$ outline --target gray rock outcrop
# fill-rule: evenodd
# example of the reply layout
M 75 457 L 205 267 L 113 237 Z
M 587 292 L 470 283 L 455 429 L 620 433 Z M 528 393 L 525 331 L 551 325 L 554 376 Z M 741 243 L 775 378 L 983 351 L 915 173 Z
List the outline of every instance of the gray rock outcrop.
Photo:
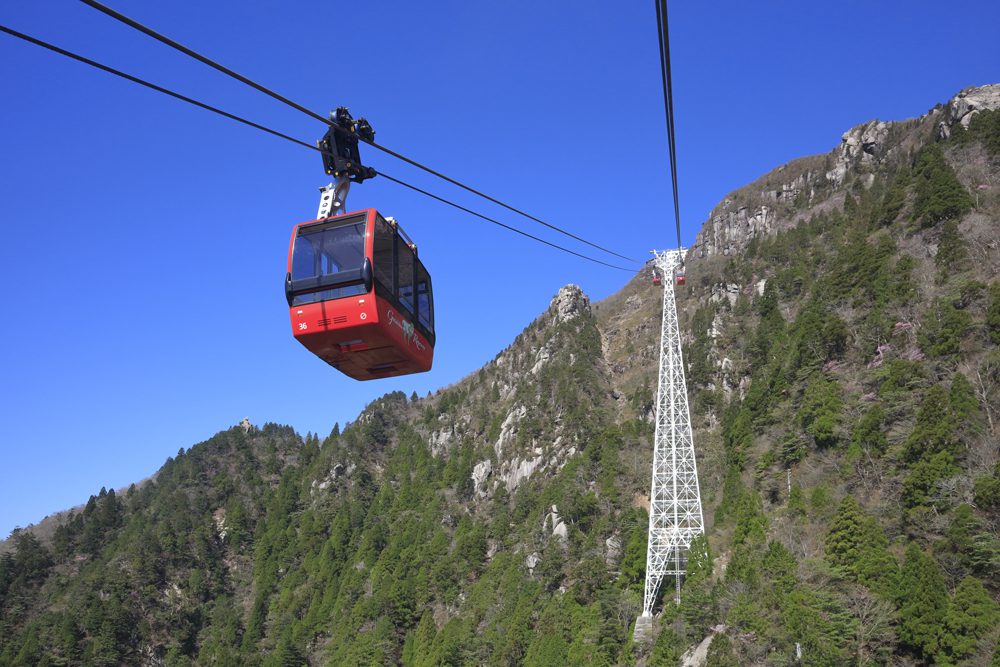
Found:
M 493 467 L 490 459 L 487 459 L 474 466 L 473 471 L 471 475 L 475 491 L 479 497 L 484 497 L 487 495 L 486 482 L 492 473 Z
M 840 208 L 845 204 L 841 186 L 855 176 L 866 189 L 874 183 L 873 167 L 892 159 L 906 159 L 908 149 L 900 143 L 905 133 L 892 131 L 904 123 L 925 123 L 932 132 L 936 125 L 939 136 L 948 137 L 956 123 L 967 127 L 978 112 L 1000 109 L 1000 83 L 964 89 L 948 102 L 918 119 L 898 122 L 872 120 L 856 126 L 843 133 L 840 144 L 830 153 L 797 160 L 776 169 L 753 183 L 730 194 L 712 211 L 692 247 L 693 256 L 704 258 L 718 255 L 727 256 L 741 253 L 754 237 L 771 234 L 794 226 L 812 214 Z
M 939 134 L 943 137 L 950 136 L 952 126 L 959 122 L 963 127 L 968 127 L 975 114 L 984 110 L 994 110 L 1000 108 L 1000 84 L 991 84 L 986 86 L 965 88 L 950 100 L 945 110 L 945 117 L 939 125 Z
M 570 284 L 561 288 L 550 304 L 550 310 L 554 311 L 557 323 L 569 321 L 581 315 L 590 313 L 590 302 L 589 298 L 578 285 Z

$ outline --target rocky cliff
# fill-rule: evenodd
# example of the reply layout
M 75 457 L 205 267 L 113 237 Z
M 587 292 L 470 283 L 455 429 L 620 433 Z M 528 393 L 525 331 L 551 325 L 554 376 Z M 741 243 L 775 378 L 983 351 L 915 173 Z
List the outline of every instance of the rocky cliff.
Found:
M 19 532 L 0 561 L 0 665 L 77 664 L 208 665 L 677 665 L 690 647 L 689 659 L 714 665 L 991 664 L 997 639 L 1000 506 L 998 435 L 1000 416 L 1000 112 L 995 111 L 997 86 L 969 90 L 918 120 L 860 125 L 832 154 L 795 161 L 727 197 L 706 224 L 687 263 L 687 284 L 676 292 L 708 535 L 692 551 L 680 606 L 659 604 L 652 643 L 634 643 L 630 632 L 641 604 L 662 292 L 644 268 L 613 296 L 594 304 L 574 285 L 559 290 L 548 308 L 487 366 L 425 398 L 394 393 L 373 401 L 354 422 L 322 438 L 273 424 L 236 426 L 172 457 L 150 481 L 120 494 L 103 490 L 48 533 Z
M 692 255 L 699 257 L 739 255 L 752 239 L 790 228 L 814 215 L 841 207 L 844 200 L 843 185 L 848 178 L 858 176 L 865 187 L 870 187 L 877 172 L 912 160 L 914 153 L 932 133 L 946 139 L 956 124 L 967 128 L 977 113 L 1000 108 L 1000 83 L 964 89 L 944 105 L 938 106 L 916 119 L 892 121 L 873 120 L 850 129 L 843 134 L 840 145 L 827 154 L 798 159 L 782 166 L 727 196 L 711 213 L 692 247 Z

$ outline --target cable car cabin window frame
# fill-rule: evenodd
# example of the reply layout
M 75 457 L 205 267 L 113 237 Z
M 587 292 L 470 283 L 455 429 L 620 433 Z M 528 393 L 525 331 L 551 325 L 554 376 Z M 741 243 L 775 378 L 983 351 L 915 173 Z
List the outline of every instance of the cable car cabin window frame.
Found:
M 433 316 L 433 294 L 430 276 L 420 259 L 416 258 L 416 283 L 415 281 L 418 322 L 428 330 L 432 332 L 434 327 Z
M 416 279 L 416 259 L 413 252 L 403 238 L 397 234 L 396 239 L 396 284 L 395 295 L 401 307 L 416 319 L 417 315 L 414 294 Z
M 396 282 L 396 248 L 395 243 L 396 231 L 379 213 L 375 217 L 372 257 L 376 284 L 384 288 L 385 293 L 390 296 L 394 295 Z
M 292 250 L 291 270 L 286 287 L 286 294 L 290 306 L 297 306 L 320 301 L 325 301 L 367 294 L 371 288 L 371 263 L 367 256 L 366 244 L 368 225 L 367 214 L 345 216 L 319 223 L 299 227 Z M 359 265 L 352 268 L 344 268 L 334 253 L 344 249 L 360 250 Z M 301 265 L 297 260 L 306 255 L 299 251 L 304 248 L 310 248 L 313 266 L 311 270 L 298 272 Z M 353 240 L 347 235 L 329 234 L 335 230 L 343 230 L 354 227 L 355 233 L 362 232 Z M 331 248 L 329 253 L 323 252 L 332 241 L 341 241 L 340 248 Z M 317 235 L 323 235 L 319 240 L 319 254 L 315 240 L 309 238 Z M 350 244 L 343 243 L 342 238 L 350 240 Z
M 414 325 L 433 347 L 435 341 L 432 284 L 430 275 L 412 248 L 410 239 L 398 224 L 390 224 L 376 211 L 374 226 L 373 253 L 375 278 L 374 282 L 376 295 L 389 301 L 399 311 L 407 317 L 411 317 Z M 390 273 L 380 269 L 376 250 L 379 246 L 380 234 L 383 242 L 388 241 L 386 235 L 392 233 L 392 269 Z M 426 276 L 426 300 L 422 299 L 421 277 Z M 411 269 L 406 273 L 409 280 L 401 279 L 403 266 Z M 410 293 L 405 301 L 403 291 L 409 285 Z M 386 279 L 391 277 L 392 283 L 388 284 Z

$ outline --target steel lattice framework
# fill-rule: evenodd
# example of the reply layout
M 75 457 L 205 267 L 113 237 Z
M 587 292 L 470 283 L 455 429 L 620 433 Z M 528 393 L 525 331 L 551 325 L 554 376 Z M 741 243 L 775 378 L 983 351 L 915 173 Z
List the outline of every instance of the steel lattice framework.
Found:
M 654 251 L 655 265 L 661 273 L 664 292 L 653 464 L 650 505 L 644 604 L 642 616 L 650 618 L 657 594 L 665 576 L 673 575 L 676 585 L 676 600 L 679 601 L 681 578 L 686 571 L 687 553 L 694 536 L 705 532 L 691 425 L 674 290 L 675 270 L 681 265 L 685 249 L 658 253 Z

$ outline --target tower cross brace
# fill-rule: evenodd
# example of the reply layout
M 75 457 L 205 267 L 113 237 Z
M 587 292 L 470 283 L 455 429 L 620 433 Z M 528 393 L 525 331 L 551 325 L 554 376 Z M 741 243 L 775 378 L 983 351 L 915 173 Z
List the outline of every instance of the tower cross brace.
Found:
M 654 264 L 662 274 L 663 306 L 652 477 L 651 486 L 645 587 L 642 617 L 650 618 L 659 589 L 665 576 L 673 576 L 675 583 L 675 601 L 679 602 L 682 577 L 686 570 L 688 550 L 694 537 L 704 532 L 704 524 L 689 408 L 674 290 L 676 269 L 681 266 L 686 249 L 681 249 L 658 253 L 654 251 Z

